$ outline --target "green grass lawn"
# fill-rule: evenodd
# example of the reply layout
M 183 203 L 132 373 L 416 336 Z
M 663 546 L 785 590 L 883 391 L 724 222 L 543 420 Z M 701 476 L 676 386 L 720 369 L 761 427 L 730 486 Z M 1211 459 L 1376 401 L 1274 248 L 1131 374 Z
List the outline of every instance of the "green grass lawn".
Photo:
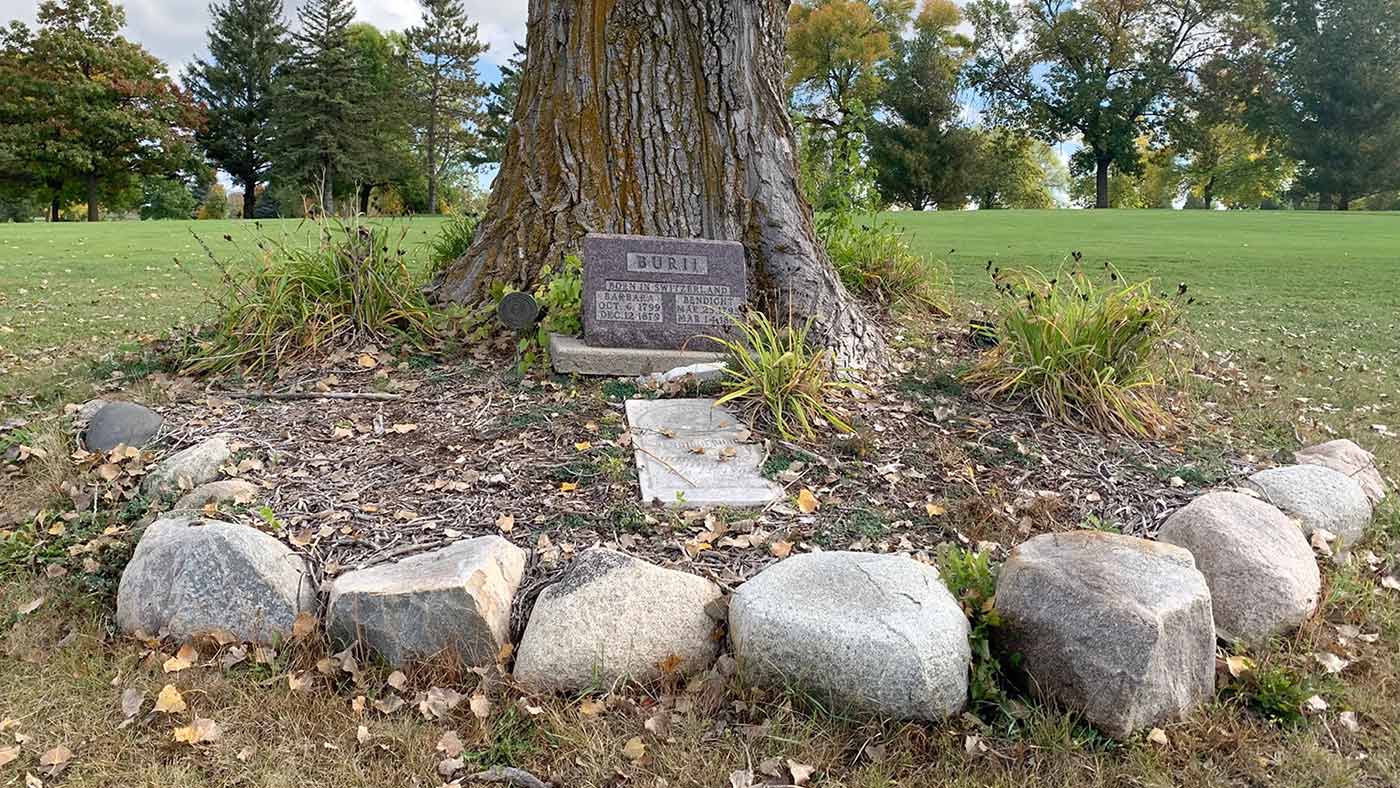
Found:
M 227 260 L 248 259 L 258 233 L 310 240 L 313 225 L 297 220 L 253 221 L 179 221 L 36 224 L 0 224 L 0 412 L 18 397 L 31 396 L 40 388 L 59 388 L 95 358 L 201 318 L 207 304 L 206 289 L 217 283 L 217 273 L 195 235 Z M 419 265 L 426 262 L 425 242 L 433 236 L 443 219 L 423 218 L 395 222 L 408 230 L 407 242 Z

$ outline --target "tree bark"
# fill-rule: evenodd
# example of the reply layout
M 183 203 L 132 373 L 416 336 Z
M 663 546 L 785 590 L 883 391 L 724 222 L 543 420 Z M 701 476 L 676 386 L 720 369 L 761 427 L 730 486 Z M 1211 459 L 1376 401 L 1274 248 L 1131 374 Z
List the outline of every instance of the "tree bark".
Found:
M 1327 192 L 1319 193 L 1318 209 L 1320 210 L 1329 211 L 1333 209 L 1333 195 Z
M 743 241 L 745 248 L 754 303 L 773 316 L 811 322 L 811 338 L 833 349 L 839 364 L 854 368 L 880 366 L 885 358 L 885 343 L 877 327 L 839 281 L 815 235 L 811 208 L 800 192 L 794 140 L 783 89 L 787 0 L 530 0 L 527 64 L 501 167 L 472 247 L 433 284 L 434 300 L 471 303 L 482 299 L 495 280 L 528 290 L 542 267 L 579 246 L 584 233 L 600 232 Z
M 1096 160 L 1096 197 L 1095 208 L 1104 209 L 1110 208 L 1109 181 L 1109 168 L 1111 163 L 1111 159 L 1100 158 Z
M 98 180 L 96 172 L 89 172 L 86 177 L 87 222 L 96 222 L 100 221 L 100 215 L 98 203 Z
M 1215 176 L 1211 175 L 1208 179 L 1203 189 L 1203 203 L 1206 210 L 1213 210 L 1214 194 Z
M 1338 211 L 1348 211 L 1350 205 L 1351 199 L 1349 195 L 1344 194 L 1338 196 L 1336 207 Z
M 241 218 L 246 219 L 250 219 L 254 218 L 257 197 L 256 192 L 257 179 L 254 177 L 248 177 L 243 179 L 244 190 L 243 201 L 243 209 Z
M 51 198 L 49 217 L 49 222 L 56 223 L 60 221 L 61 215 L 61 206 L 59 196 L 56 195 Z
M 358 213 L 363 216 L 368 216 L 370 200 L 374 186 L 371 184 L 360 184 L 358 187 Z

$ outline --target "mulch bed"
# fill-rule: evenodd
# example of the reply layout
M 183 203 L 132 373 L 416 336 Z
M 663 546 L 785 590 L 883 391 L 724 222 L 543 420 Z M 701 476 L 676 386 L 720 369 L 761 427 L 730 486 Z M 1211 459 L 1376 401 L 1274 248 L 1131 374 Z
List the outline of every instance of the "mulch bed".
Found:
M 526 598 L 562 570 L 572 555 L 597 543 L 705 576 L 731 588 L 783 555 L 816 549 L 895 551 L 929 555 L 946 541 L 1004 552 L 1034 534 L 1092 526 L 1151 536 L 1164 518 L 1205 487 L 1231 483 L 1253 471 L 1252 462 L 1199 440 L 1152 442 L 1073 431 L 1030 414 L 969 397 L 948 373 L 973 352 L 954 331 L 901 354 L 901 371 L 882 382 L 853 409 L 861 428 L 857 441 L 804 447 L 769 440 L 766 469 L 794 498 L 761 511 L 673 512 L 640 502 L 622 402 L 638 392 L 628 381 L 517 377 L 506 353 L 481 351 L 472 362 L 416 367 L 373 348 L 334 354 L 320 366 L 282 377 L 274 391 L 398 397 L 394 399 L 276 399 L 231 397 L 248 390 L 215 381 L 196 391 L 190 381 L 176 381 L 165 414 L 172 431 L 164 448 L 176 449 L 222 431 L 236 436 L 238 474 L 262 486 L 265 509 L 230 513 L 278 534 L 308 556 L 320 579 L 480 535 L 501 534 L 531 551 Z M 794 500 L 804 486 L 815 494 L 821 509 L 804 514 Z

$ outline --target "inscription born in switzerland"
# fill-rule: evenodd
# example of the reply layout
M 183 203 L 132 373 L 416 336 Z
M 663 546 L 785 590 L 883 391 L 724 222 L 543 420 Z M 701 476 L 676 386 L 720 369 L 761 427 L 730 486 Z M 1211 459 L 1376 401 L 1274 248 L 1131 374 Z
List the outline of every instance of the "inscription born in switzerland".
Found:
M 674 322 L 681 325 L 714 326 L 729 326 L 729 316 L 738 312 L 743 299 L 733 295 L 730 286 L 663 282 L 651 282 L 620 280 L 607 280 L 596 298 L 596 317 L 600 320 L 639 323 L 664 323 L 663 295 L 674 295 L 675 311 Z M 629 254 L 629 270 L 632 257 L 682 257 L 674 255 L 643 255 Z

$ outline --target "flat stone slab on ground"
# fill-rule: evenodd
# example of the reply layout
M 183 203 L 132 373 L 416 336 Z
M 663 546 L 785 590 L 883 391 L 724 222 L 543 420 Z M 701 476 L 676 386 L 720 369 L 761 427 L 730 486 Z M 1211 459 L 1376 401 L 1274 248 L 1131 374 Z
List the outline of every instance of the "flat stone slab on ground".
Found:
M 719 653 L 718 623 L 707 610 L 722 598 L 721 588 L 703 577 L 661 567 L 606 548 L 592 548 L 580 554 L 558 581 L 543 590 L 536 601 L 517 653 L 513 677 L 534 689 L 554 691 L 606 690 L 619 681 L 651 682 L 668 675 L 684 677 L 707 669 Z
M 523 574 L 526 558 L 524 551 L 497 535 L 458 541 L 444 548 L 391 563 L 346 573 L 332 582 L 326 623 L 330 636 L 343 646 L 359 641 L 396 666 L 450 652 L 468 666 L 494 665 L 503 644 L 508 641 L 511 606 Z
M 1266 644 L 1270 638 L 1298 629 L 1315 611 L 1321 595 L 1320 573 L 1311 547 L 1293 520 L 1272 505 L 1247 495 L 1233 492 L 1215 492 L 1198 497 L 1166 519 L 1158 538 L 1189 550 L 1210 588 L 1217 634 L 1222 640 L 1256 646 Z
M 731 315 L 736 315 L 747 300 L 746 249 L 738 242 L 590 233 L 583 241 L 584 292 L 583 305 L 584 340 L 590 346 L 708 350 L 717 349 L 707 336 L 728 335 L 732 329 Z
M 729 606 L 730 635 L 741 675 L 749 682 L 776 688 L 801 687 L 845 709 L 901 718 L 939 719 L 957 712 L 966 704 L 970 663 L 969 622 L 934 568 L 903 556 L 848 552 L 823 552 L 794 556 L 769 567 L 739 587 Z
M 1210 591 L 1190 552 L 1175 545 L 1095 531 L 1038 535 L 1015 548 L 999 574 L 995 605 L 1004 622 L 995 633 L 1009 653 L 1019 653 L 1032 691 L 1082 713 L 1086 721 L 1113 738 L 1124 739 L 1137 730 L 1180 719 L 1214 695 L 1216 640 Z
M 243 641 L 266 643 L 289 636 L 299 613 L 314 611 L 316 594 L 305 560 L 276 538 L 245 525 L 208 521 L 195 517 L 174 517 L 156 521 L 146 529 L 120 581 L 117 598 L 117 623 L 124 632 L 189 639 L 197 635 L 226 632 Z
M 156 438 L 163 423 L 163 416 L 150 409 L 136 403 L 121 401 L 98 402 L 102 403 L 87 413 L 88 407 L 79 413 L 86 421 L 80 437 L 81 445 L 89 452 L 106 453 L 121 444 L 138 449 L 146 446 Z
M 728 408 L 716 407 L 713 399 L 634 400 L 626 402 L 626 411 L 635 451 L 642 502 L 647 503 L 658 500 L 665 506 L 676 508 L 721 506 L 734 507 L 764 506 L 783 497 L 781 486 L 761 476 L 760 467 L 765 455 L 761 444 L 745 442 L 750 431 Z
M 662 349 L 591 347 L 576 337 L 552 334 L 549 347 L 551 363 L 556 373 L 611 377 L 634 377 L 666 372 L 674 368 L 700 364 L 720 363 L 725 358 L 723 354 L 709 351 Z

